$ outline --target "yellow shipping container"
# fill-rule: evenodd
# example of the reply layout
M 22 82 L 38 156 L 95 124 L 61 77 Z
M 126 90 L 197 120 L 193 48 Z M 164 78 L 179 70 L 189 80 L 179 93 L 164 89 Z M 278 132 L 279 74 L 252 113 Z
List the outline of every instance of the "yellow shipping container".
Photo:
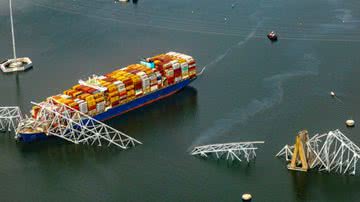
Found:
M 105 100 L 104 97 L 98 97 L 100 98 L 96 98 L 95 101 L 97 103 L 101 102 Z
M 67 105 L 75 101 L 72 100 L 70 99 L 65 99 L 64 98 L 63 103 Z
M 62 94 L 69 95 L 71 91 L 74 91 L 72 89 L 69 89 L 62 92 L 64 93 Z
M 75 85 L 71 88 L 74 90 L 81 86 L 80 84 L 76 84 L 78 85 Z
M 129 102 L 133 100 L 134 100 L 135 96 L 131 96 L 127 98 L 127 102 Z
M 103 93 L 98 93 L 93 95 L 94 99 L 96 99 L 104 96 Z
M 135 93 L 134 89 L 127 91 L 127 95 L 130 96 L 134 96 L 135 94 Z
M 78 105 L 78 103 L 74 102 L 70 102 L 72 103 L 66 104 L 70 107 L 73 107 Z
M 79 96 L 79 95 L 83 93 L 81 91 L 77 91 L 73 93 L 72 96 L 75 97 Z
M 126 90 L 129 91 L 134 90 L 134 85 L 130 85 L 126 87 Z
M 110 100 L 111 103 L 115 102 L 119 100 L 119 96 L 113 96 L 115 97 L 111 97 Z
M 95 100 L 93 95 L 90 95 L 84 99 L 87 101 L 95 101 Z
M 107 87 L 108 91 L 110 92 L 117 91 L 117 89 L 116 85 L 112 84 L 108 86 Z
M 110 92 L 108 95 L 108 97 L 113 97 L 119 94 L 118 91 L 112 91 L 114 92 Z
M 92 107 L 92 106 L 96 105 L 96 104 L 95 100 L 91 100 L 93 101 L 87 101 L 87 103 L 88 107 Z
M 84 100 L 88 97 L 92 95 L 91 94 L 86 93 L 79 95 L 79 97 L 78 98 L 82 100 Z

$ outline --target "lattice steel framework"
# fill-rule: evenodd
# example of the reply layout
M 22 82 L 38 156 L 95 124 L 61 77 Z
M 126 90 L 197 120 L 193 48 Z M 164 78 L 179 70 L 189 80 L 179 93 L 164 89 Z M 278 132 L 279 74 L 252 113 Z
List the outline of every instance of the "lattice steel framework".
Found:
M 76 144 L 82 143 L 101 146 L 105 143 L 107 146 L 114 145 L 123 149 L 126 149 L 137 144 L 142 144 L 141 142 L 95 119 L 77 110 L 71 108 L 52 99 L 50 99 L 46 102 L 38 103 L 33 102 L 31 103 L 40 107 L 40 108 L 36 119 L 27 121 L 31 123 L 33 128 L 46 126 L 44 132 L 48 135 L 56 136 Z
M 241 162 L 242 158 L 248 161 L 248 162 L 252 159 L 256 157 L 256 153 L 255 150 L 259 149 L 253 145 L 256 144 L 262 144 L 265 142 L 261 141 L 255 141 L 251 142 L 235 142 L 233 143 L 215 144 L 199 146 L 195 147 L 191 152 L 191 155 L 199 155 L 203 157 L 207 157 L 210 155 L 215 154 L 215 156 L 219 159 L 224 158 L 222 157 L 226 156 L 226 160 L 237 160 Z
M 0 107 L 0 130 L 3 131 L 16 131 L 16 129 L 19 123 L 23 118 L 20 108 L 16 106 L 11 106 L 7 107 Z
M 293 157 L 294 146 L 285 145 L 276 155 L 276 157 L 279 157 L 284 156 L 286 160 L 287 161 L 291 161 L 292 155 Z
M 355 144 L 348 138 L 339 130 L 334 130 L 324 134 L 317 134 L 314 136 L 306 143 L 308 154 L 307 153 L 310 168 L 316 168 L 320 171 L 335 172 L 342 174 L 348 173 L 354 175 L 356 174 L 356 168 L 357 162 L 360 156 L 360 148 Z M 276 155 L 277 157 L 285 156 L 286 160 L 289 161 L 287 155 L 292 156 L 292 149 L 294 148 L 287 145 Z

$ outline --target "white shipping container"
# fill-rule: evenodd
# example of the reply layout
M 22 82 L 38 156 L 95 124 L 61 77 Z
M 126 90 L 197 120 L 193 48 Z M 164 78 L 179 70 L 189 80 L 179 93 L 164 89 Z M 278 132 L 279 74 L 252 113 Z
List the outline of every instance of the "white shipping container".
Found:
M 156 85 L 154 85 L 150 87 L 151 92 L 152 91 L 156 91 L 158 88 L 158 86 Z
M 185 63 L 181 63 L 181 67 L 184 68 L 188 68 L 188 63 L 184 62 Z
M 60 95 L 60 96 L 65 99 L 73 98 L 71 96 L 63 94 Z
M 79 104 L 83 102 L 85 102 L 85 101 L 77 98 L 73 100 L 75 101 L 75 102 Z
M 87 103 L 85 102 L 81 103 L 79 105 L 80 112 L 85 113 L 89 112 L 88 111 Z
M 143 84 L 143 88 L 146 88 L 150 86 L 150 79 L 148 78 L 146 78 L 142 80 Z
M 196 66 L 196 63 L 189 65 L 189 68 Z
M 101 101 L 103 102 L 97 103 L 96 107 L 96 111 L 99 113 L 104 112 L 105 108 L 105 103 L 106 105 L 105 101 Z
M 149 77 L 151 86 L 152 84 L 156 84 L 157 83 L 157 79 L 156 74 L 153 74 L 149 75 Z
M 112 84 L 115 84 L 117 87 L 119 92 L 121 92 L 125 90 L 126 90 L 124 83 L 121 81 L 117 81 Z
M 140 89 L 139 89 L 135 91 L 135 96 L 142 94 L 144 92 Z
M 99 78 L 97 79 L 102 79 L 100 80 L 107 78 L 106 76 L 102 75 L 97 77 Z
M 174 70 L 180 68 L 180 65 L 177 61 L 174 65 L 173 63 L 173 68 Z

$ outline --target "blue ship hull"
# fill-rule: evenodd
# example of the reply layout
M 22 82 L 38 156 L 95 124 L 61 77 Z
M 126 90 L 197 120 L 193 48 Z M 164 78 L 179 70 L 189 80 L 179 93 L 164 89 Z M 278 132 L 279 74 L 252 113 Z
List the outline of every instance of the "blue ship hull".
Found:
M 127 112 L 151 103 L 161 99 L 169 96 L 177 92 L 185 87 L 195 79 L 195 78 L 191 79 L 187 79 L 180 82 L 154 92 L 143 96 L 127 103 L 117 106 L 108 110 L 107 111 L 94 116 L 93 118 L 97 120 L 102 121 L 107 120 L 125 113 Z M 18 140 L 22 142 L 32 142 L 49 138 L 45 133 L 18 133 Z

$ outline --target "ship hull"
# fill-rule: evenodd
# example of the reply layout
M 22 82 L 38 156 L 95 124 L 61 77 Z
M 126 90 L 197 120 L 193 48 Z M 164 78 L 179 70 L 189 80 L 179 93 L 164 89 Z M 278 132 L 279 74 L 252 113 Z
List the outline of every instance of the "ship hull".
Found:
M 188 85 L 196 78 L 191 79 L 187 79 L 180 82 L 167 87 L 161 89 L 149 94 L 143 96 L 127 103 L 117 106 L 97 115 L 93 116 L 94 119 L 101 121 L 107 120 L 133 110 L 149 104 L 174 94 Z M 43 133 L 18 133 L 18 140 L 22 142 L 32 142 L 46 139 L 50 137 Z

